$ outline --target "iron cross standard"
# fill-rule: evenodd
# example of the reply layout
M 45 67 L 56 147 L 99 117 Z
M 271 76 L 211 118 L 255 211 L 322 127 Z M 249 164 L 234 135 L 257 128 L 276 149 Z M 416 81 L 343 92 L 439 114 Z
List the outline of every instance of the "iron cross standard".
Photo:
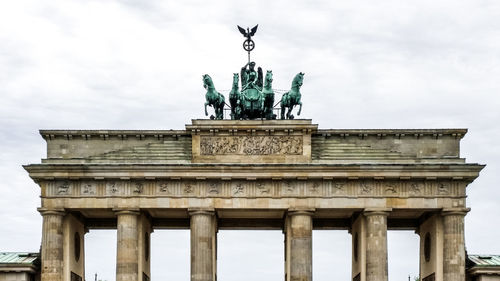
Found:
M 255 44 L 251 37 L 255 35 L 256 31 L 257 31 L 258 25 L 257 25 L 251 29 L 247 27 L 247 29 L 246 30 L 238 25 L 239 26 L 237 26 L 241 34 L 246 38 L 248 38 L 243 42 L 243 46 L 244 50 L 248 52 L 248 62 L 250 62 L 250 52 L 255 48 Z

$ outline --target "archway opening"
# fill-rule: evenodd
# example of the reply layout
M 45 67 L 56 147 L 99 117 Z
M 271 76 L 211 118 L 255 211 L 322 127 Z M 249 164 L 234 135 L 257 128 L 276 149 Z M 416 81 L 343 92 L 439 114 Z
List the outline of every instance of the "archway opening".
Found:
M 351 236 L 347 230 L 313 230 L 313 281 L 320 281 L 343 280 L 351 280 L 351 265 L 352 247 Z
M 155 229 L 151 236 L 151 280 L 165 280 L 186 281 L 190 281 L 190 229 Z
M 406 280 L 410 277 L 410 281 L 414 281 L 419 275 L 419 247 L 420 243 L 419 236 L 412 230 L 395 230 L 393 231 L 388 231 L 387 235 L 388 245 L 388 273 L 389 281 Z
M 116 277 L 116 257 L 117 235 L 116 229 L 105 230 L 99 229 L 91 229 L 85 236 L 85 247 L 84 251 L 85 257 L 85 280 L 95 281 L 93 280 L 114 281 Z
M 284 235 L 281 230 L 219 230 L 218 235 L 218 244 L 217 281 L 244 281 L 267 280 L 284 280 Z

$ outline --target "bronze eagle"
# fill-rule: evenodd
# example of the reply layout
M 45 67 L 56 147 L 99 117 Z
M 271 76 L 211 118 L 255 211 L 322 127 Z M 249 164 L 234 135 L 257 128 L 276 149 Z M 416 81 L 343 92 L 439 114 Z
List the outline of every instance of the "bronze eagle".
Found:
M 246 30 L 238 25 L 239 26 L 237 26 L 241 34 L 245 37 L 249 39 L 253 36 L 254 36 L 257 30 L 258 26 L 259 25 L 257 25 L 250 30 L 248 27 Z

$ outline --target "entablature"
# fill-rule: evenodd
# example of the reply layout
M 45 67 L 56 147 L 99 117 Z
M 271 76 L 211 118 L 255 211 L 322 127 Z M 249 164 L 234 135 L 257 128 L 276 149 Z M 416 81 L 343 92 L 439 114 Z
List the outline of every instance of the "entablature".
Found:
M 334 178 L 357 179 L 450 179 L 463 180 L 469 182 L 475 179 L 484 166 L 477 164 L 449 164 L 445 165 L 435 164 L 409 164 L 405 165 L 389 164 L 339 165 L 317 164 L 297 165 L 285 164 L 236 164 L 222 163 L 220 164 L 184 164 L 162 165 L 140 164 L 115 165 L 41 164 L 34 164 L 23 167 L 29 172 L 31 178 L 35 180 L 63 178 L 70 179 L 88 178 L 93 179 L 115 178 L 122 179 L 135 179 L 139 178 L 150 179 L 164 178 L 179 179 L 183 178 L 200 179 L 247 179 L 251 180 L 260 179 L 327 179 Z

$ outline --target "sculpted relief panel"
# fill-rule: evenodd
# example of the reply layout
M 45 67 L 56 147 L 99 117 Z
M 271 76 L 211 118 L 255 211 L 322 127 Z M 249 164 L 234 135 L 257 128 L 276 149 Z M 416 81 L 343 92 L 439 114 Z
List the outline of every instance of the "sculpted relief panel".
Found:
M 173 180 L 67 180 L 47 182 L 46 197 L 118 197 L 122 196 L 131 197 L 208 197 L 231 198 L 320 198 L 345 197 L 349 198 L 364 197 L 398 197 L 402 198 L 421 197 L 460 197 L 465 196 L 465 184 L 459 181 L 430 181 L 364 180 L 331 179 L 327 180 L 295 180 L 291 179 L 279 180 L 182 180 Z
M 200 136 L 200 151 L 201 155 L 303 155 L 303 140 L 302 136 L 216 136 Z
M 80 194 L 83 196 L 92 196 L 96 195 L 97 191 L 97 186 L 95 182 L 87 181 L 89 182 L 82 182 L 81 185 L 80 190 Z

